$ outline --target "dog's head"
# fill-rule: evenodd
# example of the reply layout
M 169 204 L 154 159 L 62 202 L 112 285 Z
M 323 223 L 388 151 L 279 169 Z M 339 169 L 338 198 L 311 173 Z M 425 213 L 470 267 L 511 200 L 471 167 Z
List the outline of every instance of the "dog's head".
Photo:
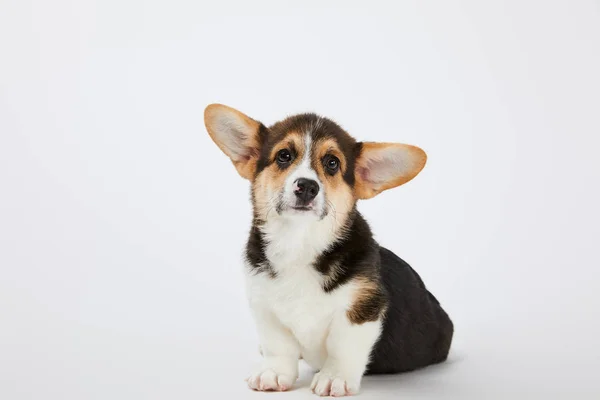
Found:
M 233 108 L 219 104 L 211 104 L 206 108 L 204 116 L 208 133 L 220 149 L 230 158 L 240 175 L 252 182 L 252 195 L 255 217 L 263 221 L 273 218 L 297 218 L 321 220 L 330 215 L 341 223 L 354 207 L 357 200 L 371 198 L 385 190 L 399 186 L 413 179 L 424 167 L 426 160 L 426 153 L 418 147 L 397 143 L 358 142 L 333 121 L 313 114 L 301 114 L 289 117 L 268 127 Z

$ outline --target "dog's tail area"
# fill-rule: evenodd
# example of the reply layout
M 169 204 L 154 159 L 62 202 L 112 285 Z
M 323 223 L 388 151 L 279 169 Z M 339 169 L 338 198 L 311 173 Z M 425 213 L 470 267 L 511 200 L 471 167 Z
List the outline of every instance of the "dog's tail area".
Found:
M 451 346 L 453 340 L 454 332 L 454 325 L 452 321 L 444 310 L 440 308 L 440 312 L 444 314 L 440 316 L 441 320 L 445 321 L 442 328 L 439 333 L 438 337 L 435 344 L 435 352 L 433 362 L 438 363 L 444 362 L 448 357 Z

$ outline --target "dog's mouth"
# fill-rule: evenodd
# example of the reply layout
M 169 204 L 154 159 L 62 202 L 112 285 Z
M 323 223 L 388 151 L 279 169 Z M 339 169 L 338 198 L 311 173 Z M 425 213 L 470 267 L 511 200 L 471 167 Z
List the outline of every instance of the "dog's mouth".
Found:
M 294 206 L 290 208 L 297 211 L 312 211 L 314 208 L 311 206 Z
M 289 205 L 285 207 L 282 207 L 279 211 L 280 214 L 284 213 L 290 215 L 305 215 L 316 214 L 317 210 L 314 204 L 305 205 L 297 204 L 295 205 Z
M 327 209 L 321 211 L 313 202 L 307 205 L 297 204 L 291 205 L 287 205 L 280 203 L 276 208 L 278 215 L 287 215 L 291 217 L 315 217 L 319 219 L 324 218 L 327 214 Z
M 320 209 L 317 204 L 313 201 L 309 202 L 306 205 L 302 202 L 297 201 L 286 203 L 281 197 L 276 206 L 276 210 L 279 215 L 302 216 L 317 215 L 321 215 Z

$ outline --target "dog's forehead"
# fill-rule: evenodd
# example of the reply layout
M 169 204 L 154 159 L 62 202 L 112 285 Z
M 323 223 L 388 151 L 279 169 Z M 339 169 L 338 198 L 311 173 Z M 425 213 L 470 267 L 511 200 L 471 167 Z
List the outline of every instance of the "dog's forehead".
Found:
M 335 122 L 327 118 L 310 113 L 291 116 L 270 126 L 269 130 L 271 134 L 270 140 L 272 146 L 285 139 L 291 132 L 303 136 L 309 136 L 311 143 L 316 144 L 327 141 L 331 144 L 331 140 L 336 143 L 340 150 L 348 156 L 352 154 L 356 144 L 356 140 L 351 136 Z

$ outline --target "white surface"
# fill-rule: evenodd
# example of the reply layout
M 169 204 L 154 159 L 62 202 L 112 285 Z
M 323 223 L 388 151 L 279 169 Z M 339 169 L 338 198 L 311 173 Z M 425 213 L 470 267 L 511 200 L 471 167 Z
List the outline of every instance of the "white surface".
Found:
M 597 1 L 493 1 L 380 2 L 298 3 L 167 1 L 3 1 L 0 11 L 0 399 L 99 399 L 310 398 L 308 370 L 293 393 L 263 394 L 248 391 L 242 379 L 258 357 L 255 333 L 244 299 L 240 259 L 250 219 L 247 185 L 205 133 L 201 111 L 210 102 L 225 102 L 268 124 L 289 113 L 313 110 L 336 119 L 359 139 L 409 142 L 425 148 L 430 158 L 425 170 L 413 182 L 359 205 L 381 241 L 412 264 L 454 319 L 456 335 L 449 363 L 417 373 L 365 379 L 361 398 L 507 398 L 508 394 L 536 398 L 599 398 L 599 255 L 600 7 Z

